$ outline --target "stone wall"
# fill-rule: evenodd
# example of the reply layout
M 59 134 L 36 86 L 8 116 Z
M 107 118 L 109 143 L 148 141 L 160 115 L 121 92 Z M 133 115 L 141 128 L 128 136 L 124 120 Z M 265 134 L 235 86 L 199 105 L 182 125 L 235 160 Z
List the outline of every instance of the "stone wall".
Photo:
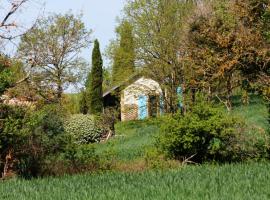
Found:
M 127 105 L 123 105 L 121 111 L 121 120 L 124 121 L 137 120 L 138 118 L 138 106 L 135 104 L 125 104 Z

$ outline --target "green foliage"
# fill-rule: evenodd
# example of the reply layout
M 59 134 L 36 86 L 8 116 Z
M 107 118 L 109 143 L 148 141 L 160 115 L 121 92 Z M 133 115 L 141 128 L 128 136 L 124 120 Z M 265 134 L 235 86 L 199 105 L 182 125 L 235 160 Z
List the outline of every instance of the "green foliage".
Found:
M 24 109 L 20 107 L 13 107 L 1 105 L 1 120 L 0 135 L 1 161 L 5 160 L 6 153 L 11 152 L 12 156 L 12 161 L 13 168 L 11 169 L 20 175 L 26 177 L 39 176 L 43 174 L 43 171 L 46 166 L 45 162 L 49 157 L 58 155 L 63 152 L 67 143 L 68 139 L 64 133 L 63 123 L 64 111 L 56 105 L 46 106 L 36 111 Z
M 103 131 L 97 124 L 98 124 L 93 115 L 89 115 L 77 114 L 69 117 L 65 123 L 65 130 L 69 135 L 73 136 L 77 144 L 87 144 L 91 143 L 98 142 L 100 141 Z
M 65 163 L 69 166 L 67 167 L 66 172 L 71 173 L 76 173 L 89 172 L 94 170 L 98 170 L 100 161 L 99 158 L 96 153 L 95 150 L 94 146 L 90 144 L 78 145 L 74 143 L 70 143 L 66 148 L 64 154 L 64 160 L 68 163 Z
M 89 109 L 88 113 L 95 114 L 101 114 L 103 109 L 103 94 L 102 90 L 103 78 L 103 64 L 102 57 L 100 51 L 99 44 L 98 40 L 95 40 L 94 47 L 92 55 L 92 67 L 91 72 L 90 85 L 86 87 L 90 89 L 88 90 L 87 88 L 87 92 L 89 91 L 90 98 L 89 99 Z
M 18 171 L 22 176 L 29 177 L 35 176 L 34 177 L 43 175 L 43 171 L 46 167 L 45 163 L 48 158 L 59 155 L 62 151 L 63 152 L 68 142 L 68 137 L 65 135 L 64 130 L 63 122 L 64 118 L 64 110 L 57 105 L 48 105 L 35 112 L 28 113 L 24 120 L 24 125 L 21 131 L 23 133 L 28 133 L 25 143 L 22 148 L 22 151 L 18 157 L 19 161 L 17 172 Z
M 7 153 L 10 150 L 14 150 L 16 153 L 17 149 L 20 149 L 20 145 L 22 145 L 25 138 L 25 135 L 21 133 L 21 129 L 23 128 L 24 123 L 24 119 L 26 111 L 23 109 L 19 107 L 13 107 L 6 105 L 0 104 L 0 152 L 1 152 L 0 156 L 4 159 L 4 157 Z
M 10 61 L 6 58 L 1 55 L 0 56 L 0 96 L 10 87 L 14 80 L 13 79 L 12 72 L 10 68 Z
M 119 38 L 118 39 L 118 44 L 114 48 L 112 54 L 113 59 L 112 78 L 113 84 L 115 84 L 119 83 L 129 77 L 134 73 L 135 69 L 135 48 L 133 32 L 133 28 L 130 22 L 126 21 L 124 21 L 117 27 L 116 31 Z
M 82 94 L 80 93 L 75 93 L 73 94 L 64 94 L 61 103 L 64 108 L 68 113 L 72 114 L 76 114 L 80 113 L 80 103 Z
M 134 1 L 128 1 L 127 5 L 124 10 L 125 18 L 123 18 L 130 22 L 133 28 L 134 42 L 136 50 L 136 63 L 147 77 L 151 78 L 159 83 L 159 84 L 164 94 L 166 90 L 166 95 L 164 95 L 164 105 L 165 112 L 173 113 L 177 111 L 178 107 L 178 104 L 176 92 L 177 88 L 182 84 L 184 79 L 183 74 L 185 65 L 182 58 L 186 54 L 184 45 L 187 40 L 185 36 L 186 24 L 189 20 L 190 14 L 193 10 L 195 5 L 193 1 L 187 1 L 171 0 L 167 1 L 161 0 L 136 0 Z
M 40 96 L 49 101 L 59 102 L 65 89 L 71 84 L 80 83 L 85 77 L 86 63 L 84 59 L 78 56 L 82 49 L 89 47 L 90 43 L 90 37 L 91 31 L 87 30 L 82 20 L 82 15 L 77 16 L 71 13 L 66 14 L 53 14 L 47 17 L 39 18 L 33 27 L 28 32 L 22 36 L 18 51 L 20 58 L 24 60 L 25 67 L 31 74 L 29 80 L 34 83 L 32 86 L 39 92 Z
M 89 113 L 88 112 L 88 111 L 87 93 L 84 89 L 81 93 L 80 99 L 79 101 L 80 113 L 85 114 Z
M 241 161 L 250 158 L 259 158 L 267 156 L 267 151 L 269 147 L 269 136 L 263 131 L 259 133 L 263 135 L 261 138 L 257 137 L 258 133 L 255 134 L 256 129 L 249 130 L 244 128 L 248 126 L 241 120 L 226 113 L 222 107 L 214 107 L 211 105 L 204 103 L 199 103 L 192 108 L 192 112 L 187 113 L 184 117 L 178 115 L 165 117 L 161 130 L 161 134 L 157 141 L 157 145 L 167 156 L 179 159 L 183 159 L 195 156 L 192 160 L 196 162 L 213 161 L 219 161 L 223 162 L 234 161 Z

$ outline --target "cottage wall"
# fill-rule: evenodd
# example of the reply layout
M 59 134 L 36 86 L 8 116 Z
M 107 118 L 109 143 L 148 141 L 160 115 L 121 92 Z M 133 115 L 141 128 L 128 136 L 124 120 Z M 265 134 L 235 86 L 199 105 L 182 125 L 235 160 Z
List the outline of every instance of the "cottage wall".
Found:
M 138 119 L 138 110 L 143 108 L 139 108 L 139 98 L 141 95 L 148 96 L 152 95 L 156 95 L 160 96 L 162 93 L 161 89 L 159 85 L 156 81 L 142 77 L 124 89 L 121 93 L 121 120 L 124 121 L 134 120 Z

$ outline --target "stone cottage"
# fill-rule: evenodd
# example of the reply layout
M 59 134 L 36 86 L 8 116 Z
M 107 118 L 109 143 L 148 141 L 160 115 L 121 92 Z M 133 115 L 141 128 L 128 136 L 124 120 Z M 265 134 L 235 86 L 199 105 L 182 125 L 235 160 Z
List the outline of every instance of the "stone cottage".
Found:
M 128 80 L 114 87 L 108 91 L 103 94 L 104 103 L 104 107 L 113 107 L 118 106 L 120 111 L 121 122 L 122 121 L 137 120 L 144 119 L 157 116 L 162 112 L 162 91 L 159 84 L 153 80 L 140 75 L 135 75 Z

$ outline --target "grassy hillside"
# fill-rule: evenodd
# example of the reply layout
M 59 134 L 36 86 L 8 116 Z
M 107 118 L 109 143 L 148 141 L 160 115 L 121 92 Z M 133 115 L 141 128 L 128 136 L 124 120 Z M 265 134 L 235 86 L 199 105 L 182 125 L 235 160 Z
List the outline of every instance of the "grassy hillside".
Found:
M 134 121 L 130 122 L 118 123 L 116 126 L 116 137 L 115 137 L 106 143 L 100 144 L 96 144 L 97 152 L 100 155 L 106 155 L 113 156 L 119 160 L 124 161 L 128 161 L 133 160 L 139 158 L 143 156 L 145 151 L 148 147 L 152 146 L 155 140 L 155 136 L 157 135 L 159 130 L 157 125 L 153 122 L 147 121 Z
M 246 106 L 241 104 L 241 101 L 239 97 L 234 99 L 234 105 L 233 114 L 239 115 L 240 116 L 246 120 L 249 124 L 252 124 L 260 127 L 264 129 L 267 129 L 268 125 L 267 116 L 268 118 L 268 113 L 266 105 L 262 98 L 254 96 L 251 96 L 250 100 L 249 105 Z
M 116 124 L 116 131 L 117 137 L 113 138 L 113 139 L 106 143 L 96 145 L 97 151 L 99 155 L 106 155 L 113 156 L 119 160 L 124 161 L 128 161 L 141 158 L 144 155 L 145 149 L 154 145 L 155 137 L 158 134 L 160 125 L 158 121 L 156 124 L 154 119 L 149 121 L 140 121 L 124 122 Z M 234 102 L 234 106 L 232 114 L 237 115 L 244 119 L 249 125 L 261 128 L 266 130 L 268 126 L 267 117 L 267 108 L 263 100 L 258 97 L 252 96 L 250 99 L 250 104 L 246 106 L 242 105 L 240 97 L 235 97 Z M 252 132 L 251 134 L 257 134 Z
M 85 199 L 104 200 L 109 200 L 127 199 L 131 200 L 146 199 L 152 200 L 177 199 L 193 200 L 210 199 L 229 200 L 227 199 L 242 200 L 265 200 L 270 199 L 270 192 L 269 188 L 270 182 L 270 163 L 254 163 L 252 164 L 235 164 L 219 166 L 211 166 L 209 165 L 184 167 L 176 170 L 160 171 L 151 171 L 139 173 L 110 173 L 90 175 L 85 175 L 57 178 L 52 178 L 28 181 L 18 180 L 2 183 L 0 183 L 0 199 L 17 200 L 17 199 L 24 200 L 40 199 L 53 200 L 81 200 Z

